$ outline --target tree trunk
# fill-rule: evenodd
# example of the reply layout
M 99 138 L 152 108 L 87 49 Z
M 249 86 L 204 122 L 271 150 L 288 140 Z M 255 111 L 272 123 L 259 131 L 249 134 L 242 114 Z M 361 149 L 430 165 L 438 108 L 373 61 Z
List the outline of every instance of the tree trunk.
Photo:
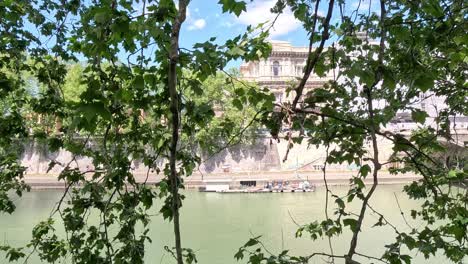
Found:
M 183 264 L 183 260 L 182 251 L 180 230 L 179 215 L 180 202 L 178 190 L 179 190 L 179 177 L 176 166 L 177 156 L 177 148 L 179 137 L 179 100 L 177 92 L 177 66 L 179 59 L 179 35 L 181 26 L 186 17 L 186 8 L 188 4 L 188 0 L 180 0 L 179 2 L 178 15 L 175 20 L 173 25 L 171 37 L 171 45 L 169 54 L 168 86 L 170 97 L 170 108 L 172 116 L 172 137 L 170 149 L 170 176 L 169 174 L 171 188 L 170 190 L 172 194 L 172 202 L 171 206 L 173 217 L 173 222 L 175 241 L 176 256 L 178 264 Z

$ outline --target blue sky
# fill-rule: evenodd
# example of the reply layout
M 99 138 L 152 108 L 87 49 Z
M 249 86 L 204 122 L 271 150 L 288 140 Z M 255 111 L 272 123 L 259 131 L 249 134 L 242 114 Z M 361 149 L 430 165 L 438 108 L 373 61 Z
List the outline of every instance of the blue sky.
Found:
M 188 7 L 187 18 L 182 27 L 182 31 L 180 35 L 180 43 L 181 47 L 190 49 L 195 43 L 207 41 L 210 37 L 216 37 L 219 44 L 223 43 L 227 40 L 245 32 L 247 26 L 251 25 L 255 26 L 261 23 L 274 20 L 275 14 L 270 14 L 270 8 L 273 7 L 277 0 L 243 0 L 247 3 L 247 11 L 243 13 L 238 17 L 232 14 L 222 12 L 221 5 L 217 3 L 220 0 L 192 0 Z M 308 46 L 308 35 L 302 27 L 300 22 L 296 20 L 290 10 L 286 9 L 279 17 L 270 33 L 271 33 L 270 39 L 287 41 L 296 46 Z M 374 11 L 378 5 L 378 0 L 347 0 L 345 7 L 345 12 L 349 14 L 359 6 L 361 12 L 366 12 L 370 5 Z M 322 1 L 318 12 L 324 17 L 328 6 L 328 1 Z M 242 61 L 236 61 L 228 64 L 228 68 L 234 67 L 238 68 Z M 335 8 L 334 15 L 332 19 L 332 24 L 338 17 L 338 8 Z M 142 2 L 134 6 L 136 12 L 141 11 L 142 7 Z M 48 44 L 49 47 L 54 44 L 52 39 Z M 34 31 L 29 23 L 27 27 Z M 126 59 L 125 55 L 122 59 Z
M 189 6 L 188 16 L 186 21 L 182 28 L 183 34 L 181 34 L 181 44 L 185 46 L 190 46 L 196 42 L 206 41 L 210 37 L 215 36 L 221 41 L 234 37 L 244 32 L 248 25 L 254 25 L 271 20 L 274 16 L 269 11 L 276 1 L 274 0 L 257 0 L 252 2 L 248 1 L 247 11 L 238 17 L 232 14 L 222 13 L 221 7 L 216 0 L 192 0 Z M 288 12 L 280 16 L 275 26 L 275 31 L 272 32 L 272 39 L 290 41 L 295 45 L 307 45 L 307 35 L 300 27 L 300 23 L 296 21 L 291 13 Z
M 217 40 L 221 43 L 244 32 L 248 25 L 256 25 L 260 23 L 272 20 L 275 16 L 268 11 L 275 4 L 276 0 L 254 0 L 253 2 L 247 0 L 247 12 L 243 13 L 238 17 L 232 14 L 222 13 L 221 7 L 218 3 L 218 0 L 192 0 L 188 8 L 188 12 L 187 19 L 182 27 L 181 42 L 182 47 L 190 48 L 194 43 L 207 41 L 210 37 L 217 37 Z M 308 36 L 301 26 L 300 22 L 296 20 L 289 9 L 277 19 L 270 38 L 274 40 L 281 40 L 290 42 L 295 46 L 308 46 Z M 376 1 L 368 0 L 362 0 L 360 6 L 360 10 L 365 11 L 369 6 L 370 2 L 372 7 L 377 7 Z M 359 0 L 349 1 L 346 7 L 347 10 L 353 10 L 357 8 Z M 324 16 L 327 9 L 328 1 L 322 1 L 320 8 L 320 13 Z M 237 61 L 229 64 L 228 67 L 238 67 L 241 62 Z M 337 15 L 339 9 L 335 9 Z
M 238 17 L 232 14 L 226 13 L 222 13 L 222 9 L 217 0 L 192 0 L 188 8 L 188 16 L 182 28 L 181 39 L 181 46 L 189 48 L 195 43 L 205 41 L 212 37 L 217 37 L 217 42 L 222 43 L 226 40 L 243 33 L 248 25 L 256 25 L 273 19 L 274 15 L 269 11 L 276 1 L 274 0 L 258 0 L 251 2 L 247 0 L 247 12 L 243 13 Z M 299 46 L 303 46 L 307 45 L 307 34 L 301 27 L 299 22 L 295 20 L 293 15 L 289 11 L 279 17 L 272 32 L 271 39 L 289 41 L 294 45 Z M 228 64 L 228 68 L 234 67 L 238 68 L 242 61 L 235 61 Z

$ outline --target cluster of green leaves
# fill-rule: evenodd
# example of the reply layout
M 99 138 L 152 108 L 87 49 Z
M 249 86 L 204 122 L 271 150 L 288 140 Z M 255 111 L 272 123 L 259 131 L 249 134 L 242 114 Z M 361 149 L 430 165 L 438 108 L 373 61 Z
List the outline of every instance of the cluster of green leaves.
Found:
M 14 189 L 19 196 L 27 187 L 22 180 L 25 169 L 18 163 L 19 154 L 8 148 L 14 140 L 25 139 L 46 143 L 49 151 L 65 150 L 72 154 L 71 160 L 65 163 L 50 160 L 49 170 L 58 166 L 61 171 L 57 179 L 66 182 L 66 189 L 50 218 L 40 223 L 34 228 L 32 242 L 22 249 L 1 246 L 11 261 L 26 257 L 26 251 L 37 255 L 42 261 L 54 263 L 62 259 L 70 259 L 75 263 L 144 263 L 145 245 L 152 240 L 148 237 L 150 213 L 159 210 L 165 219 L 173 220 L 185 197 L 174 190 L 171 175 L 176 175 L 176 188 L 183 188 L 183 176 L 189 176 L 200 161 L 199 152 L 194 152 L 193 147 L 222 146 L 224 138 L 240 138 L 250 125 L 247 119 L 257 122 L 256 113 L 266 114 L 272 107 L 272 96 L 251 84 L 244 85 L 234 84 L 232 77 L 218 73 L 233 59 L 257 60 L 268 55 L 272 47 L 265 41 L 266 33 L 256 34 L 255 28 L 249 28 L 248 32 L 218 45 L 215 38 L 194 45 L 192 49 L 179 49 L 176 70 L 178 76 L 176 103 L 181 125 L 176 131 L 171 129 L 172 110 L 170 106 L 171 98 L 169 89 L 170 57 L 168 47 L 179 39 L 172 37 L 180 11 L 174 1 L 66 1 L 45 0 L 41 1 L 3 1 L 0 5 L 0 14 L 4 19 L 0 23 L 0 73 L 2 116 L 0 122 L 0 210 L 11 213 L 14 209 L 10 191 Z M 245 10 L 245 2 L 221 1 L 223 10 L 238 15 Z M 181 139 L 177 147 L 175 174 L 169 163 L 174 133 L 179 134 Z M 148 169 L 144 182 L 131 172 L 133 162 L 140 162 Z M 85 170 L 76 166 L 78 156 L 89 158 L 94 166 Z M 182 251 L 186 263 L 198 262 L 192 250 L 175 248 Z M 19 76 L 26 71 L 33 80 L 34 92 L 28 92 L 26 80 Z M 146 179 L 159 173 L 163 179 L 155 186 L 146 185 Z M 66 236 L 59 235 L 56 231 L 57 225 L 63 225 Z M 98 215 L 98 223 L 88 222 L 89 215 Z M 214 113 L 220 109 L 225 113 L 217 117 Z M 59 216 L 60 221 L 53 221 L 54 216 Z M 86 61 L 77 63 L 77 57 Z
M 27 112 L 27 108 L 25 97 L 28 94 L 24 85 L 25 80 L 21 77 L 21 73 L 26 69 L 21 61 L 25 59 L 24 52 L 29 42 L 34 40 L 33 36 L 28 32 L 23 29 L 24 24 L 23 17 L 33 18 L 39 13 L 33 10 L 27 5 L 26 1 L 20 1 L 16 4 L 11 1 L 6 1 L 0 5 L 0 15 L 4 18 L 0 23 L 0 106 L 1 113 L 0 122 L 0 132 L 2 136 L 0 138 L 0 212 L 12 213 L 15 207 L 10 197 L 10 191 L 15 191 L 17 195 L 21 196 L 22 192 L 28 189 L 23 179 L 26 168 L 22 166 L 18 161 L 18 154 L 12 146 L 16 140 L 21 140 L 26 137 L 28 133 L 25 120 L 22 116 Z M 10 256 L 16 256 L 15 252 L 11 252 Z
M 176 150 L 177 172 L 168 165 L 175 131 L 169 127 L 174 113 L 170 108 L 169 76 L 171 62 L 168 50 L 178 40 L 173 33 L 180 10 L 173 1 L 131 1 L 115 0 L 91 1 L 27 0 L 0 2 L 0 103 L 2 114 L 0 122 L 0 211 L 10 213 L 14 210 L 11 189 L 19 195 L 28 188 L 23 181 L 25 169 L 18 163 L 19 152 L 11 148 L 14 142 L 27 139 L 44 141 L 52 152 L 62 149 L 73 154 L 72 160 L 63 164 L 52 160 L 49 167 L 61 166 L 62 170 L 58 178 L 66 182 L 68 188 L 53 213 L 59 215 L 67 235 L 62 237 L 56 233 L 52 217 L 35 226 L 31 243 L 24 249 L 0 246 L 10 261 L 26 257 L 25 251 L 30 250 L 47 263 L 70 257 L 75 263 L 143 263 L 151 212 L 157 205 L 164 218 L 174 220 L 184 198 L 173 187 L 183 188 L 183 176 L 189 176 L 201 160 L 194 149 L 201 147 L 213 152 L 226 145 L 247 140 L 258 125 L 249 126 L 259 119 L 277 136 L 281 126 L 286 123 L 300 136 L 289 135 L 292 143 L 307 139 L 311 145 L 326 145 L 328 150 L 327 163 L 351 163 L 360 166 L 359 172 L 350 181 L 350 189 L 346 197 L 332 196 L 336 205 L 335 216 L 305 225 L 298 230 L 297 237 L 307 233 L 314 239 L 338 236 L 348 227 L 353 235 L 349 251 L 342 254 L 313 253 L 295 258 L 284 251 L 277 255 L 266 252 L 258 237 L 248 241 L 235 256 L 238 260 L 248 257 L 250 263 L 307 263 L 313 256 L 340 257 L 353 264 L 357 239 L 369 202 L 376 187 L 382 163 L 379 159 L 377 137 L 385 138 L 393 143 L 392 161 L 403 163 L 404 167 L 392 169 L 393 173 L 411 172 L 421 175 L 423 179 L 404 187 L 410 198 L 422 200 L 422 207 L 411 212 L 411 216 L 427 223 L 422 229 L 414 228 L 407 234 L 396 229 L 396 240 L 388 244 L 384 254 L 375 258 L 391 263 L 411 263 L 411 256 L 403 253 L 403 249 L 416 250 L 428 257 L 441 250 L 450 260 L 461 263 L 468 254 L 466 189 L 458 189 L 455 184 L 465 184 L 468 176 L 461 157 L 456 164 L 439 158 L 456 141 L 451 134 L 451 115 L 466 115 L 466 4 L 462 0 L 426 1 L 381 1 L 381 11 L 363 10 L 354 12 L 344 9 L 344 1 L 330 1 L 329 10 L 337 22 L 330 24 L 317 12 L 319 1 L 290 1 L 278 0 L 272 11 L 279 14 L 289 7 L 311 37 L 311 46 L 322 42 L 332 34 L 337 44 L 322 50 L 313 50 L 308 58 L 318 57 L 310 68 L 318 77 L 335 70 L 335 78 L 322 88 L 305 93 L 300 105 L 285 103 L 272 112 L 272 96 L 251 84 L 238 82 L 218 72 L 232 59 L 258 60 L 268 55 L 272 48 L 264 41 L 268 34 L 262 26 L 249 27 L 245 33 L 221 44 L 212 38 L 189 49 L 179 49 L 176 73 L 178 77 L 176 103 L 181 125 L 176 132 L 181 138 Z M 448 106 L 435 118 L 436 128 L 425 125 L 428 114 L 413 104 L 427 93 L 443 97 Z M 408 137 L 383 130 L 397 114 L 409 110 L 414 121 L 421 123 L 422 129 Z M 135 161 L 141 162 L 148 170 L 148 175 L 161 174 L 164 179 L 154 188 L 145 185 L 130 171 Z M 222 11 L 238 15 L 247 9 L 245 1 L 221 0 Z M 78 156 L 92 159 L 93 168 L 82 172 L 74 165 Z M 197 261 L 193 250 L 176 248 L 189 264 Z M 354 201 L 363 204 L 358 215 L 348 211 L 347 204 Z M 392 225 L 381 214 L 375 226 Z M 86 221 L 90 214 L 99 215 L 99 224 Z M 363 183 L 371 175 L 375 184 L 369 189 Z M 366 32 L 367 40 L 357 37 L 357 32 Z M 371 39 L 384 40 L 380 45 L 371 44 Z M 368 142 L 374 142 L 373 153 L 369 153 Z M 77 57 L 84 58 L 86 63 L 75 63 Z M 176 175 L 176 182 L 169 180 L 170 175 Z M 447 145 L 436 141 L 443 137 Z M 28 90 L 30 79 L 34 88 Z
M 427 258 L 438 253 L 457 263 L 463 263 L 468 255 L 468 221 L 466 180 L 468 176 L 466 162 L 466 148 L 453 134 L 453 121 L 450 117 L 468 114 L 466 82 L 467 51 L 466 30 L 466 3 L 456 1 L 381 1 L 377 7 L 348 11 L 344 7 L 350 4 L 346 1 L 338 1 L 334 6 L 335 23 L 328 25 L 336 41 L 323 51 L 313 67 L 313 74 L 320 76 L 332 71 L 334 78 L 322 88 L 315 89 L 306 93 L 300 107 L 286 102 L 279 106 L 280 112 L 272 113 L 266 121 L 267 126 L 277 132 L 280 126 L 287 124 L 300 133 L 290 134 L 292 144 L 307 139 L 310 145 L 329 146 L 326 162 L 330 164 L 356 164 L 361 170 L 351 178 L 349 191 L 345 198 L 335 196 L 335 213 L 333 217 L 306 225 L 298 230 L 298 234 L 309 233 L 312 239 L 327 238 L 340 234 L 347 226 L 353 235 L 349 251 L 324 254 L 330 258 L 344 258 L 347 263 L 354 263 L 353 256 L 356 252 L 356 243 L 366 211 L 371 210 L 380 217 L 374 228 L 384 225 L 392 226 L 396 234 L 396 242 L 389 242 L 383 255 L 374 257 L 381 261 L 394 264 L 411 263 L 412 256 L 402 253 L 406 250 L 420 252 Z M 402 232 L 386 220 L 383 214 L 374 211 L 368 204 L 378 183 L 379 173 L 385 161 L 379 160 L 377 137 L 393 143 L 393 154 L 388 161 L 402 164 L 400 168 L 389 168 L 390 173 L 409 173 L 420 175 L 422 179 L 406 186 L 404 190 L 411 199 L 421 200 L 422 207 L 411 212 L 412 218 L 428 223 L 420 229 L 413 227 L 410 233 Z M 321 17 L 315 22 L 317 1 L 278 1 L 273 11 L 280 13 L 288 6 L 311 37 L 311 45 L 317 45 L 324 36 L 325 20 Z M 419 129 L 406 136 L 387 129 L 397 114 L 409 111 L 414 122 L 419 123 Z M 432 126 L 427 121 L 429 114 L 415 103 L 427 95 L 438 96 L 445 99 L 448 108 L 439 110 Z M 263 248 L 255 248 L 256 244 L 243 247 L 236 257 L 242 258 L 247 252 L 251 263 L 283 263 L 277 256 L 271 261 Z M 356 214 L 349 211 L 348 206 L 354 199 L 361 203 L 361 210 Z M 458 148 L 450 158 L 458 162 L 448 162 L 440 157 L 452 148 Z M 364 178 L 374 178 L 374 183 L 370 188 L 364 184 Z M 330 194 L 327 188 L 327 202 Z M 292 91 L 299 92 L 294 86 Z
M 239 249 L 234 256 L 236 260 L 240 260 L 245 258 L 245 254 L 249 254 L 248 263 L 253 264 L 263 263 L 270 264 L 279 263 L 277 264 L 300 263 L 307 263 L 308 258 L 304 257 L 297 257 L 288 255 L 289 250 L 283 250 L 280 254 L 276 255 L 270 255 L 263 252 L 265 249 L 263 245 L 260 240 L 260 236 L 251 238 L 241 247 Z

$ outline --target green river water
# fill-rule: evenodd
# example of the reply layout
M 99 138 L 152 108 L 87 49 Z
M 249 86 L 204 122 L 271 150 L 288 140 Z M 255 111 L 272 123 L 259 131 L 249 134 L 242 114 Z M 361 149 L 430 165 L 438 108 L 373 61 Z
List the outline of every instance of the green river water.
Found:
M 195 249 L 199 263 L 218 264 L 244 263 L 248 261 L 238 262 L 233 257 L 238 248 L 251 237 L 261 235 L 265 245 L 271 252 L 279 252 L 283 249 L 289 249 L 292 254 L 304 254 L 322 251 L 329 252 L 328 240 L 313 241 L 306 236 L 295 239 L 296 223 L 303 224 L 324 218 L 325 189 L 320 187 L 314 193 L 286 193 L 240 194 L 201 193 L 194 191 L 185 191 L 186 199 L 181 213 L 182 237 L 183 246 Z M 52 190 L 32 191 L 16 201 L 17 209 L 14 214 L 0 216 L 0 233 L 2 241 L 17 246 L 26 244 L 31 237 L 31 230 L 34 225 L 48 216 L 54 203 L 58 201 L 62 191 Z M 419 207 L 417 201 L 408 200 L 402 192 L 402 185 L 383 185 L 378 187 L 370 204 L 382 213 L 395 225 L 406 231 L 410 230 L 402 217 L 395 198 L 395 194 L 411 225 L 417 227 L 422 224 L 411 221 L 408 210 Z M 174 263 L 173 259 L 164 249 L 165 244 L 172 248 L 173 242 L 172 227 L 171 223 L 166 222 L 156 212 L 151 225 L 151 236 L 153 243 L 147 245 L 146 257 L 147 263 Z M 358 252 L 380 257 L 384 249 L 384 243 L 392 241 L 395 235 L 390 227 L 369 228 L 378 221 L 378 216 L 368 213 L 358 244 Z M 336 254 L 344 254 L 349 246 L 350 234 L 346 233 L 331 241 Z M 451 263 L 441 256 L 427 260 L 413 251 L 414 263 Z M 339 194 L 345 194 L 347 187 L 333 187 L 333 191 Z M 33 264 L 42 263 L 34 256 L 28 263 Z M 311 263 L 326 263 L 319 257 L 314 259 Z M 357 212 L 358 203 L 350 206 Z M 362 263 L 372 263 L 365 259 Z M 0 263 L 7 263 L 2 258 Z

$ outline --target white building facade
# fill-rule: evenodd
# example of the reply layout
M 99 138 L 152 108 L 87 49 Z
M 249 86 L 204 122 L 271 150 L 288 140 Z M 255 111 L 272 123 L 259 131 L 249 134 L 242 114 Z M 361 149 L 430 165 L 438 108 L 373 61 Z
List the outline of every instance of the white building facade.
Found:
M 294 93 L 287 95 L 286 92 L 287 88 L 295 85 L 303 76 L 308 54 L 308 47 L 294 47 L 289 42 L 283 41 L 271 41 L 272 47 L 272 51 L 270 57 L 265 60 L 245 63 L 240 66 L 240 71 L 243 79 L 256 82 L 259 86 L 269 88 L 276 98 L 276 102 L 279 103 L 293 99 Z M 305 86 L 305 92 L 311 89 L 322 87 L 332 76 L 321 77 L 311 74 Z
M 288 101 L 292 101 L 295 95 L 294 89 L 299 81 L 303 76 L 308 54 L 308 47 L 296 47 L 285 41 L 271 41 L 272 47 L 272 51 L 269 58 L 259 61 L 243 63 L 240 67 L 242 79 L 255 82 L 262 87 L 266 87 L 275 95 L 276 103 L 280 103 Z M 411 106 L 418 108 L 424 111 L 428 114 L 425 125 L 436 126 L 435 119 L 441 110 L 447 108 L 444 98 L 432 95 L 422 94 L 419 100 Z M 414 130 L 421 126 L 411 120 L 411 113 L 399 113 L 395 119 L 385 129 L 391 130 L 395 132 L 401 132 Z M 324 84 L 333 78 L 333 71 L 329 71 L 326 76 L 320 77 L 312 73 L 309 78 L 306 84 L 304 94 L 313 89 L 323 87 Z M 468 126 L 468 118 L 464 117 L 457 117 L 452 121 L 457 124 L 458 129 L 466 130 Z M 292 92 L 287 94 L 288 86 Z M 384 106 L 386 102 L 381 102 Z M 375 105 L 379 105 L 378 101 Z

